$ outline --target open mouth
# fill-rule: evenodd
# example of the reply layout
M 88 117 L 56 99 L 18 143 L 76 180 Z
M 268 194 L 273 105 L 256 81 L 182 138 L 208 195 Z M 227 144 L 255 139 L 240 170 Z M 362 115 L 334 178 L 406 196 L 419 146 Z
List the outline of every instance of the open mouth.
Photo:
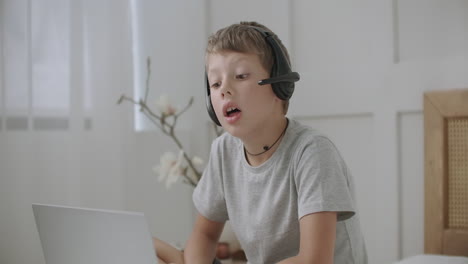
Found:
M 229 107 L 231 108 L 228 108 L 225 114 L 225 116 L 230 117 L 230 116 L 235 114 L 236 113 L 241 112 L 238 108 L 234 107 Z

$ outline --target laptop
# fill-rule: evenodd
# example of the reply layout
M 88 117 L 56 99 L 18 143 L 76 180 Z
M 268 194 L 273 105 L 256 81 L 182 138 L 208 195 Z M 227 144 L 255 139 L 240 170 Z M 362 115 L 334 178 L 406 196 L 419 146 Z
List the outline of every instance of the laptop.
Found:
M 41 204 L 33 204 L 32 207 L 46 263 L 51 264 L 149 264 L 156 264 L 157 260 L 154 249 L 150 232 L 143 213 L 83 208 Z

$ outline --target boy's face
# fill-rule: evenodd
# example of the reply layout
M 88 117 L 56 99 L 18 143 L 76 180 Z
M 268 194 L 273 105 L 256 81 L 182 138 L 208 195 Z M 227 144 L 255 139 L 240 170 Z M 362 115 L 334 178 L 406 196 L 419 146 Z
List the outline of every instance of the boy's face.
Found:
M 252 133 L 266 127 L 267 122 L 272 120 L 271 117 L 275 115 L 282 114 L 282 107 L 281 100 L 276 97 L 272 90 L 271 85 L 258 85 L 258 81 L 269 78 L 269 72 L 263 68 L 258 55 L 254 54 L 227 51 L 218 53 L 208 54 L 207 59 L 207 72 L 210 88 L 212 105 L 219 120 L 224 129 L 234 136 L 241 138 L 248 136 Z

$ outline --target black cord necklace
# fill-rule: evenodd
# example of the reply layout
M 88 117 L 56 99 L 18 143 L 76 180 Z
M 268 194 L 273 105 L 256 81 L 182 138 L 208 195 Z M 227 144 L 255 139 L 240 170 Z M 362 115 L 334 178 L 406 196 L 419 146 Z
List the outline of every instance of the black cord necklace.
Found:
M 289 120 L 287 119 L 286 118 L 287 122 L 286 126 L 283 131 L 273 144 L 269 146 L 264 146 L 263 149 L 265 150 L 259 153 L 255 154 L 250 153 L 245 147 L 244 145 L 244 148 L 245 152 L 249 154 L 251 156 L 258 156 L 263 154 L 270 150 L 283 136 L 285 133 L 287 129 L 289 124 Z

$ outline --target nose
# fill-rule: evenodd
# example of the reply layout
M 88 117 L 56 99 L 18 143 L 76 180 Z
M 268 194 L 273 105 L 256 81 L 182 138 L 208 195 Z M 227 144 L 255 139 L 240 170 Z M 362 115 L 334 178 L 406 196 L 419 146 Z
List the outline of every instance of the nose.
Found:
M 220 92 L 221 90 L 221 95 L 223 98 L 227 95 L 231 96 L 232 94 L 232 87 L 231 87 L 229 82 L 227 81 L 223 81 L 225 82 L 222 82 L 221 88 Z

